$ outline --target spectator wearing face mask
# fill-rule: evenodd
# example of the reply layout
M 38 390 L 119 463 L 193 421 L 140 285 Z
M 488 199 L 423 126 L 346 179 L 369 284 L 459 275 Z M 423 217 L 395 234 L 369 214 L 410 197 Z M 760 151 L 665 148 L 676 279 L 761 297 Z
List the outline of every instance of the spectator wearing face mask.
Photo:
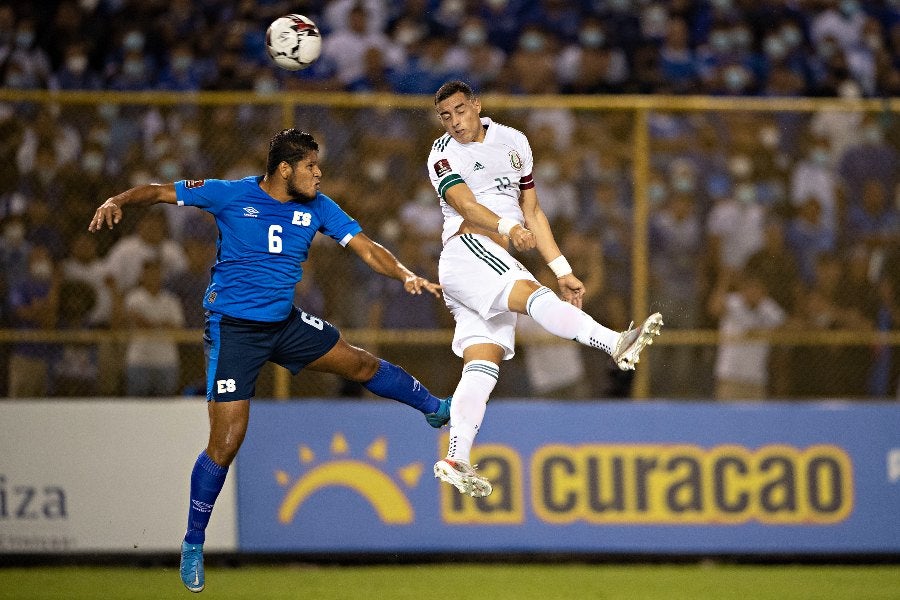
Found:
M 160 89 L 175 91 L 199 91 L 205 83 L 203 69 L 197 59 L 190 43 L 183 42 L 174 46 L 168 54 L 167 63 L 160 73 L 159 84 Z
M 709 301 L 709 313 L 718 320 L 718 329 L 721 340 L 718 346 L 715 364 L 715 396 L 717 400 L 763 400 L 768 397 L 770 372 L 769 367 L 770 344 L 764 340 L 745 340 L 740 338 L 749 333 L 776 329 L 786 321 L 786 312 L 770 297 L 764 282 L 753 272 L 736 272 L 720 279 Z
M 709 256 L 714 263 L 713 270 L 720 276 L 739 271 L 744 267 L 748 258 L 762 247 L 764 238 L 764 228 L 768 211 L 757 201 L 755 189 L 750 181 L 742 181 L 735 185 L 732 193 L 716 200 L 710 212 L 706 225 Z
M 864 116 L 859 128 L 859 136 L 856 142 L 848 145 L 843 153 L 837 160 L 837 171 L 840 175 L 849 206 L 861 206 L 865 181 L 874 179 L 886 190 L 894 190 L 900 182 L 900 154 L 895 147 L 885 139 L 885 133 L 878 114 L 869 113 Z
M 178 388 L 180 363 L 177 344 L 163 335 L 151 333 L 143 333 L 132 337 L 126 350 L 126 391 L 129 396 L 163 396 L 176 394 Z M 182 306 L 177 297 L 163 287 L 161 263 L 157 260 L 149 260 L 143 265 L 139 285 L 125 296 L 124 307 L 128 325 L 140 329 L 162 329 L 183 327 L 185 321 Z
M 659 51 L 659 61 L 660 73 L 663 83 L 671 93 L 682 94 L 695 93 L 699 83 L 700 67 L 695 51 L 690 45 L 690 34 L 688 22 L 681 18 L 671 18 L 667 25 L 666 34 Z
M 501 49 L 496 40 L 489 39 L 489 24 L 483 18 L 476 16 L 470 16 L 463 23 L 458 32 L 455 49 L 461 53 L 465 72 L 469 81 L 480 90 L 492 91 L 500 78 L 507 58 L 505 51 Z
M 132 29 L 125 34 L 122 40 L 121 52 L 118 59 L 114 58 L 107 66 L 108 85 L 111 89 L 119 91 L 137 91 L 155 89 L 157 80 L 157 71 L 155 62 L 151 55 L 147 53 L 145 48 L 146 40 L 145 35 L 140 29 Z
M 559 55 L 559 77 L 564 93 L 594 93 L 619 91 L 629 75 L 627 58 L 622 50 L 609 45 L 607 32 L 602 21 L 596 17 L 589 16 L 582 21 L 576 40 L 568 44 Z
M 62 64 L 55 74 L 53 79 L 54 83 L 53 87 L 62 90 L 98 90 L 102 88 L 102 82 L 100 74 L 91 66 L 87 46 L 81 42 L 75 42 L 65 47 Z
M 838 203 L 839 199 L 839 185 L 833 167 L 834 160 L 828 138 L 820 135 L 809 134 L 801 158 L 795 164 L 790 177 L 790 202 L 795 209 L 799 209 L 811 198 L 815 198 L 818 205 L 820 223 L 835 238 L 837 234 L 839 225 Z
M 9 299 L 12 328 L 22 330 L 51 330 L 57 325 L 60 277 L 55 272 L 51 254 L 45 246 L 34 246 L 29 254 L 27 273 L 9 288 Z M 14 398 L 45 396 L 49 390 L 50 365 L 55 355 L 56 347 L 48 343 L 26 341 L 14 343 L 9 360 L 9 397 Z
M 560 92 L 557 77 L 558 40 L 551 31 L 536 25 L 529 25 L 524 28 L 519 36 L 517 48 L 510 56 L 507 65 L 509 69 L 508 84 L 512 93 L 531 94 L 556 93 Z
M 32 247 L 31 243 L 26 239 L 26 226 L 23 214 L 14 214 L 6 217 L 2 222 L 2 230 L 0 230 L 0 266 L 0 273 L 6 274 L 6 283 L 11 289 L 28 271 L 28 263 Z
M 45 51 L 37 45 L 36 40 L 37 33 L 35 20 L 30 18 L 22 18 L 17 23 L 11 46 L 11 50 L 5 64 L 5 75 L 3 79 L 3 87 L 18 89 L 29 89 L 48 88 L 51 75 L 51 65 L 49 57 Z

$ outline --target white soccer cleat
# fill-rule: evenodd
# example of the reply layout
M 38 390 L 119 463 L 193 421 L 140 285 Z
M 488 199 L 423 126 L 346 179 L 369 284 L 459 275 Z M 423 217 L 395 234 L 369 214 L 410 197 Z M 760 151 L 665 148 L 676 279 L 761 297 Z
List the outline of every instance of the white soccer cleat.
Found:
M 640 327 L 629 329 L 621 333 L 611 356 L 621 370 L 634 370 L 636 365 L 639 361 L 639 356 L 644 347 L 653 343 L 653 337 L 659 335 L 663 323 L 661 313 L 654 313 L 645 320 Z
M 443 459 L 434 464 L 434 476 L 456 487 L 461 493 L 476 497 L 482 497 L 490 495 L 493 488 L 487 479 L 476 472 L 474 467 L 465 461 L 448 459 Z

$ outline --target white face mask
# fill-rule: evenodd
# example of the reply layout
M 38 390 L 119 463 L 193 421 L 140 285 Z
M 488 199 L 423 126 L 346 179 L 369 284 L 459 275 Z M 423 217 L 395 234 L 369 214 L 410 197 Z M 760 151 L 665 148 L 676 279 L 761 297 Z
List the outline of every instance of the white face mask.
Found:
M 46 280 L 51 278 L 53 270 L 52 262 L 45 260 L 39 260 L 30 264 L 30 274 L 37 279 Z
M 371 161 L 366 166 L 366 173 L 370 180 L 377 182 L 383 182 L 387 176 L 387 170 L 388 172 L 387 164 L 383 161 Z
M 21 223 L 15 222 L 7 225 L 3 231 L 3 240 L 12 245 L 21 243 L 24 239 L 25 235 L 25 226 Z
M 537 180 L 544 182 L 556 182 L 560 173 L 560 167 L 554 162 L 542 162 L 537 165 L 534 174 Z
M 66 59 L 66 68 L 71 72 L 79 75 L 85 71 L 88 63 L 87 57 L 83 55 L 73 55 Z

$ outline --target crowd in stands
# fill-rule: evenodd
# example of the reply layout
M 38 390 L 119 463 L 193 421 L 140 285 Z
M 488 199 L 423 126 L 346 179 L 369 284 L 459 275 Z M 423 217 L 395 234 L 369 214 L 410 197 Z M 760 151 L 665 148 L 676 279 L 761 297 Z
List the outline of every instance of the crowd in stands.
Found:
M 483 93 L 632 93 L 867 97 L 896 95 L 899 88 L 900 9 L 891 2 L 606 1 L 506 0 L 267 2 L 85 0 L 0 4 L 0 78 L 4 88 L 126 90 L 341 90 L 431 94 L 444 79 L 461 76 Z M 654 112 L 651 116 L 650 300 L 664 314 L 667 329 L 719 328 L 725 334 L 764 327 L 803 331 L 900 329 L 900 129 L 897 114 L 827 110 L 811 114 L 787 112 Z M 216 227 L 201 211 L 171 207 L 131 211 L 116 233 L 87 234 L 89 216 L 103 199 L 136 183 L 207 177 L 235 178 L 263 172 L 268 137 L 283 125 L 280 112 L 264 105 L 89 105 L 17 102 L 0 104 L 0 322 L 0 329 L 202 328 L 201 300 L 215 248 Z M 485 106 L 486 114 L 527 132 L 534 148 L 537 191 L 567 257 L 588 288 L 586 311 L 620 330 L 631 320 L 633 119 L 628 113 L 541 109 L 501 111 Z M 322 145 L 323 189 L 409 265 L 434 280 L 442 216 L 422 165 L 431 142 L 440 132 L 431 113 L 423 110 L 340 109 L 301 105 L 294 114 L 298 128 L 310 128 Z M 898 348 L 889 346 L 654 345 L 652 394 L 673 397 L 881 397 L 897 395 Z M 123 347 L 111 344 L 4 344 L 0 382 L 11 395 L 169 394 L 204 390 L 199 343 L 177 346 L 163 339 L 134 337 Z M 388 281 L 373 277 L 335 244 L 317 244 L 296 298 L 311 311 L 347 328 L 436 329 L 453 325 L 441 303 L 407 297 Z M 543 354 L 524 346 L 525 363 L 513 361 L 501 379 L 499 394 L 627 397 L 631 379 L 569 343 Z M 266 59 L 262 33 L 272 17 L 298 11 L 315 19 L 325 35 L 323 57 L 299 75 L 274 68 Z M 437 348 L 386 346 L 381 353 L 404 364 L 422 359 L 442 366 L 453 360 L 445 345 Z M 525 256 L 534 273 L 548 274 Z
M 281 89 L 319 89 L 430 94 L 447 78 L 464 77 L 483 92 L 524 93 L 648 93 L 781 96 L 832 96 L 854 94 L 869 97 L 897 96 L 900 91 L 900 4 L 891 0 L 673 0 L 666 2 L 647 0 L 338 0 L 332 2 L 293 0 L 210 0 L 196 1 L 60 0 L 0 4 L 0 80 L 5 87 L 25 89 L 201 90 L 234 89 L 271 93 Z M 298 74 L 269 69 L 263 34 L 272 19 L 290 12 L 301 12 L 317 21 L 324 38 L 323 56 L 313 67 Z

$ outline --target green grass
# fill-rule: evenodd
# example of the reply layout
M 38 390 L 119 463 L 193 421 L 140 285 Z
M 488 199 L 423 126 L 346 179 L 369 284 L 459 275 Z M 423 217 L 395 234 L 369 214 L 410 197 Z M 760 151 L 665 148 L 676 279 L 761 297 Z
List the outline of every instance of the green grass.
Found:
M 199 598 L 257 599 L 374 600 L 581 600 L 733 600 L 877 600 L 900 599 L 900 566 L 841 566 L 669 565 L 594 565 L 572 564 L 486 565 L 455 563 L 443 565 L 379 566 L 364 567 L 248 566 L 233 569 L 212 568 L 207 571 L 207 588 Z M 0 599 L 160 599 L 193 597 L 182 586 L 176 568 L 37 567 L 33 568 L 0 568 Z

